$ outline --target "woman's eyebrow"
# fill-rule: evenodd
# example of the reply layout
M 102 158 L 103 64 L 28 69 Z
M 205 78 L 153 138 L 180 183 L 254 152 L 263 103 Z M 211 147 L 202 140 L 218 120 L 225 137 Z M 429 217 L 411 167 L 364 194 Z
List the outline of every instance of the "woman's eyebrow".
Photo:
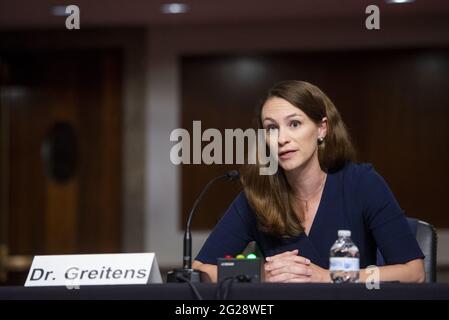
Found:
M 284 119 L 288 119 L 296 116 L 300 117 L 304 117 L 302 115 L 297 113 L 292 113 L 294 114 L 291 114 L 285 117 Z M 264 122 L 268 120 L 271 121 L 275 123 L 277 123 L 277 121 L 270 117 L 266 117 L 261 121 Z
M 261 121 L 264 122 L 268 120 L 273 122 L 276 123 L 276 119 L 275 121 L 274 119 L 270 117 L 266 117 Z
M 301 117 L 302 117 L 302 115 L 297 113 L 292 113 L 294 114 L 291 114 L 285 117 L 285 119 L 291 118 L 296 116 Z

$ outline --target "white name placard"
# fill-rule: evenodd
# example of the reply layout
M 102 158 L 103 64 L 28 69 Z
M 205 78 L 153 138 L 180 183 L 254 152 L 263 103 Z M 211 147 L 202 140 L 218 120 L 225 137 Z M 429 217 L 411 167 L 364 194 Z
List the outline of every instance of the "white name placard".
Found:
M 116 285 L 135 284 L 162 283 L 160 271 L 154 253 L 129 253 L 125 254 L 97 254 L 75 255 L 58 255 L 36 256 L 34 257 L 25 285 L 26 287 L 41 286 L 65 286 L 69 288 L 77 288 L 84 285 Z

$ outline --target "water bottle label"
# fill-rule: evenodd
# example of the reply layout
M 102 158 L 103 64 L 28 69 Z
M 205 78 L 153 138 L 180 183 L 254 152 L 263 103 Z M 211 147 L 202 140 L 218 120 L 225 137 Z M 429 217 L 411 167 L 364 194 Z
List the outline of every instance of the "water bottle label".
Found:
M 330 271 L 359 271 L 359 259 L 357 258 L 341 257 L 331 257 L 330 260 Z

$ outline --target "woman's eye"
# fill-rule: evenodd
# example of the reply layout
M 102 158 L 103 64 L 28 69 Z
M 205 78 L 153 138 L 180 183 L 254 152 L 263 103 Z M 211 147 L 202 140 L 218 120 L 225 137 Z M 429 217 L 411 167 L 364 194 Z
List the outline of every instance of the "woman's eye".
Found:
M 290 126 L 294 128 L 296 128 L 300 126 L 300 122 L 296 120 L 292 121 L 291 120 Z
M 271 132 L 277 129 L 276 126 L 272 125 L 268 125 L 266 128 L 267 131 L 270 132 Z

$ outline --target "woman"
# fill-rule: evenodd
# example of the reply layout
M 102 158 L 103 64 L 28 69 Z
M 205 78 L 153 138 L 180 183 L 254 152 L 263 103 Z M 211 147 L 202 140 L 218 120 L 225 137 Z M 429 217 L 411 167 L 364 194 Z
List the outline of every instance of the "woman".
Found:
M 249 166 L 242 176 L 244 191 L 234 201 L 208 238 L 194 262 L 193 267 L 205 272 L 215 281 L 217 277 L 216 259 L 228 255 L 235 255 L 241 252 L 250 241 L 256 241 L 266 258 L 265 269 L 265 280 L 271 282 L 330 282 L 329 265 L 329 250 L 336 239 L 338 229 L 352 230 L 352 239 L 360 250 L 360 282 L 364 281 L 368 275 L 363 268 L 376 264 L 376 252 L 379 247 L 387 265 L 379 268 L 381 281 L 421 282 L 425 280 L 423 255 L 409 227 L 403 212 L 383 179 L 369 164 L 353 164 L 354 151 L 344 124 L 336 108 L 327 96 L 318 88 L 310 83 L 299 81 L 284 81 L 272 88 L 260 111 L 260 124 L 267 132 L 267 145 L 277 144 L 279 168 L 277 174 L 270 176 L 259 175 L 258 165 Z

